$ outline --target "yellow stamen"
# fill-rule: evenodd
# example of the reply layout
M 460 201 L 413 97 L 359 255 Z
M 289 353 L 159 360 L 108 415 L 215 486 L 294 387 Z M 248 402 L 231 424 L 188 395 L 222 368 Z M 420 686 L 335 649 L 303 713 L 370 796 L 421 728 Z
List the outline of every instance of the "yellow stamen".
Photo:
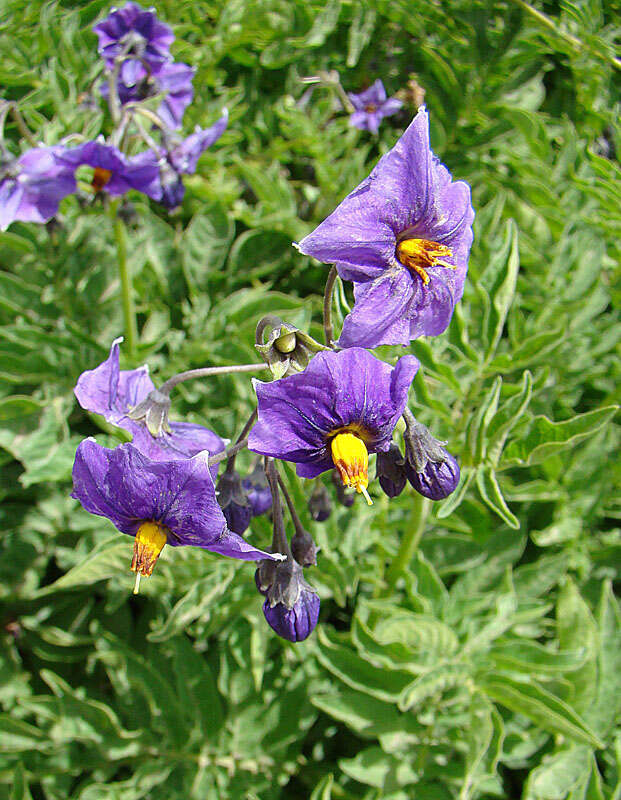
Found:
M 95 167 L 93 171 L 92 184 L 95 192 L 101 192 L 103 189 L 109 182 L 112 176 L 112 172 L 107 169 L 99 167 Z
M 331 452 L 333 461 L 345 486 L 354 487 L 358 493 L 363 493 L 369 506 L 372 502 L 366 490 L 368 483 L 368 452 L 364 441 L 356 434 L 349 431 L 338 432 L 331 441 Z
M 451 248 L 434 241 L 414 238 L 403 240 L 397 244 L 396 255 L 399 261 L 409 269 L 419 275 L 425 286 L 429 284 L 430 278 L 426 270 L 430 267 L 442 266 L 446 268 L 455 269 L 456 265 L 442 259 L 453 256 Z
M 140 580 L 139 575 L 150 576 L 157 560 L 167 540 L 166 528 L 157 522 L 144 522 L 139 528 L 136 534 L 134 544 L 133 557 L 130 569 L 137 573 L 134 589 L 134 594 L 138 593 Z

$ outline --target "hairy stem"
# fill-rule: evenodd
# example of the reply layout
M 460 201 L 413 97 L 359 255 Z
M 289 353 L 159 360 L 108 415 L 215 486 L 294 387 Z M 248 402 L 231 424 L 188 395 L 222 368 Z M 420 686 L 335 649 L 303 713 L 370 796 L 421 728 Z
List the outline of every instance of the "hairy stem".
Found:
M 272 547 L 275 552 L 279 552 L 285 555 L 290 559 L 293 560 L 291 549 L 285 532 L 283 516 L 279 490 L 279 476 L 274 461 L 270 458 L 265 458 L 265 469 L 266 475 L 272 496 L 272 514 L 274 529 Z
M 281 475 L 277 472 L 278 483 L 286 502 L 296 532 L 305 530 L 298 515 L 290 495 L 285 485 Z
M 325 285 L 323 304 L 323 323 L 325 342 L 328 347 L 332 347 L 333 334 L 332 315 L 332 301 L 334 288 L 337 276 L 336 266 L 332 266 Z
M 169 394 L 172 389 L 180 383 L 197 378 L 206 377 L 217 375 L 242 373 L 251 372 L 268 369 L 267 365 L 260 363 L 255 364 L 235 365 L 199 368 L 182 372 L 175 375 L 168 379 L 158 390 L 165 394 Z
M 133 287 L 130 269 L 127 259 L 127 238 L 125 226 L 118 213 L 120 201 L 116 200 L 110 203 L 109 209 L 110 217 L 112 221 L 117 253 L 117 259 L 120 281 L 125 333 L 129 355 L 134 357 L 138 335 L 133 294 Z
M 397 553 L 386 574 L 386 581 L 389 592 L 394 588 L 400 576 L 404 573 L 411 561 L 419 545 L 424 529 L 431 502 L 416 492 L 413 499 L 413 506 L 409 527 L 402 539 Z

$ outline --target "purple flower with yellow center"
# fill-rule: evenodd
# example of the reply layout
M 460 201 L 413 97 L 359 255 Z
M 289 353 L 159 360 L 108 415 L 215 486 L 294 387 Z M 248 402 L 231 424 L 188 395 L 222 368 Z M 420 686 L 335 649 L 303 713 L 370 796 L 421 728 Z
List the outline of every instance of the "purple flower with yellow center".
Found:
M 102 139 L 87 142 L 66 152 L 62 157 L 64 162 L 75 169 L 81 166 L 88 166 L 93 168 L 92 185 L 96 192 L 105 192 L 113 196 L 120 196 L 132 189 L 147 193 L 158 177 L 158 169 L 153 160 L 145 159 L 143 153 L 133 157 L 126 157 L 114 146 L 106 144 Z
M 77 190 L 73 167 L 64 161 L 65 148 L 58 146 L 53 147 L 39 147 L 28 150 L 18 158 L 4 157 L 0 154 L 0 230 L 5 230 L 13 221 L 36 222 L 41 223 L 46 222 L 57 213 L 61 200 Z
M 464 181 L 453 182 L 450 174 L 430 150 L 428 114 L 422 107 L 411 124 L 391 151 L 382 157 L 368 178 L 346 197 L 331 215 L 297 245 L 300 252 L 335 265 L 341 278 L 354 282 L 355 306 L 345 320 L 339 343 L 341 347 L 406 344 L 422 335 L 435 336 L 447 329 L 455 306 L 462 296 L 473 235 L 471 226 L 474 218 L 469 187 Z
M 94 26 L 93 30 L 98 37 L 98 50 L 110 70 L 114 67 L 115 59 L 120 56 L 128 57 L 127 66 L 127 72 L 134 71 L 140 67 L 144 70 L 147 65 L 152 71 L 171 59 L 170 47 L 175 38 L 171 28 L 159 20 L 153 9 L 145 10 L 135 3 L 130 2 L 120 9 L 115 9 L 101 22 Z
M 351 348 L 340 352 L 324 351 L 315 356 L 303 372 L 269 383 L 253 380 L 258 400 L 258 421 L 250 433 L 248 447 L 254 452 L 296 463 L 298 476 L 312 478 L 327 470 L 337 468 L 344 486 L 353 487 L 371 503 L 368 493 L 368 454 L 388 450 L 393 430 L 406 405 L 409 387 L 420 364 L 414 356 L 403 356 L 393 368 L 360 348 Z
M 353 127 L 373 133 L 377 133 L 382 119 L 395 113 L 402 108 L 402 102 L 396 98 L 388 98 L 382 81 L 378 78 L 371 87 L 358 94 L 348 93 L 349 98 L 355 110 L 350 116 L 349 123 Z
M 185 191 L 181 178 L 182 174 L 193 174 L 196 170 L 199 159 L 203 152 L 216 142 L 228 125 L 228 112 L 225 108 L 221 117 L 213 126 L 206 129 L 196 128 L 195 132 L 188 137 L 182 140 L 173 135 L 168 137 L 167 147 L 156 154 L 151 152 L 150 156 L 152 163 L 157 163 L 158 179 L 145 191 L 148 195 L 168 208 L 173 208 L 179 205 L 182 201 Z
M 189 459 L 167 461 L 150 459 L 129 443 L 110 449 L 101 446 L 89 438 L 78 445 L 73 470 L 73 496 L 89 512 L 109 519 L 119 531 L 135 537 L 131 568 L 136 574 L 135 594 L 142 574 L 149 577 L 165 544 L 175 547 L 188 545 L 206 549 L 219 554 L 244 560 L 281 559 L 278 554 L 272 555 L 256 548 L 228 529 L 216 498 L 214 484 L 208 463 L 209 453 L 204 451 Z
M 113 342 L 107 359 L 94 369 L 81 374 L 74 390 L 78 403 L 86 410 L 102 415 L 106 421 L 131 433 L 133 446 L 150 459 L 166 461 L 189 458 L 204 450 L 215 454 L 224 450 L 225 445 L 222 439 L 210 430 L 194 423 L 169 422 L 170 432 L 164 431 L 155 438 L 149 431 L 145 422 L 132 419 L 128 413 L 143 401 L 155 388 L 146 365 L 133 370 L 119 370 L 119 347 L 122 337 Z M 212 469 L 216 476 L 218 468 L 216 464 Z

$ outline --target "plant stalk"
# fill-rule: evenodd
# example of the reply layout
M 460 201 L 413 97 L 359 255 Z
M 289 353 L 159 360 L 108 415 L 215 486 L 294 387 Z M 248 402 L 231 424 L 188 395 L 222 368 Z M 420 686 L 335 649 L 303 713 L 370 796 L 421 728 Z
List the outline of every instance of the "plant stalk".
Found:
M 430 507 L 430 501 L 416 492 L 413 501 L 413 506 L 411 518 L 411 525 L 402 539 L 397 553 L 386 574 L 387 590 L 391 591 L 395 586 L 399 578 L 406 570 L 418 548 L 425 526 Z

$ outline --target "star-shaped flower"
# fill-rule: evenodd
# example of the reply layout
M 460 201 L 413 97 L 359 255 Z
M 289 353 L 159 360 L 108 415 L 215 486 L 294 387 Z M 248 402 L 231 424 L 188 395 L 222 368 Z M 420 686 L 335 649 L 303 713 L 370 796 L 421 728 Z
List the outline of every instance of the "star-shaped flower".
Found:
M 387 98 L 386 91 L 382 81 L 378 78 L 371 87 L 358 94 L 348 92 L 348 96 L 355 109 L 349 119 L 349 124 L 359 129 L 377 133 L 382 119 L 395 113 L 403 106 L 402 102 L 396 98 Z
M 423 335 L 434 336 L 443 332 L 449 324 L 455 305 L 462 297 L 472 239 L 473 210 L 470 199 L 470 187 L 463 181 L 453 182 L 449 172 L 430 150 L 428 114 L 422 108 L 391 151 L 382 157 L 367 179 L 345 198 L 332 214 L 296 246 L 301 252 L 336 266 L 340 277 L 354 282 L 355 306 L 345 320 L 338 344 L 342 347 L 362 346 L 371 348 L 384 344 L 406 344 Z

